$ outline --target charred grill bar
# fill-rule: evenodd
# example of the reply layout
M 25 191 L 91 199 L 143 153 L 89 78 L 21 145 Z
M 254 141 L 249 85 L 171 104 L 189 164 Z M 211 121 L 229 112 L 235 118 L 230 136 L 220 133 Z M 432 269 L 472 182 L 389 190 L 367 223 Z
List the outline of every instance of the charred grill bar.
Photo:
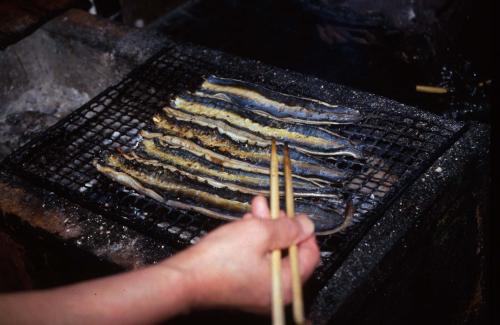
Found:
M 319 161 L 343 176 L 328 188 L 337 198 L 329 202 L 332 210 L 342 214 L 346 201 L 352 198 L 356 212 L 352 220 L 344 220 L 338 233 L 319 237 L 323 261 L 305 290 L 309 317 L 317 324 L 330 320 L 361 323 L 376 320 L 384 323 L 413 322 L 411 305 L 424 302 L 405 292 L 426 283 L 455 295 L 466 295 L 473 289 L 463 281 L 447 283 L 448 271 L 460 264 L 460 251 L 472 261 L 481 262 L 470 248 L 477 229 L 473 216 L 480 217 L 484 210 L 488 167 L 481 159 L 487 155 L 488 129 L 480 125 L 453 122 L 386 99 L 259 63 L 200 47 L 169 42 L 165 48 L 114 86 L 110 87 L 72 114 L 15 152 L 4 161 L 0 181 L 2 195 L 0 206 L 3 214 L 2 225 L 14 233 L 30 229 L 50 241 L 55 239 L 75 248 L 69 254 L 81 251 L 90 252 L 89 262 L 98 265 L 94 257 L 107 262 L 101 273 L 115 272 L 117 267 L 127 269 L 154 262 L 195 242 L 206 233 L 223 222 L 192 211 L 179 210 L 151 199 L 132 189 L 112 181 L 96 170 L 93 161 L 120 150 L 131 153 L 140 140 L 141 131 L 158 128 L 164 107 L 176 96 L 197 91 L 208 76 L 213 75 L 250 82 L 285 94 L 310 98 L 347 107 L 361 112 L 356 122 L 320 126 L 355 143 L 363 156 L 341 155 L 320 157 Z M 183 132 L 184 123 L 180 122 L 166 125 L 171 131 Z M 428 301 L 440 301 L 439 292 L 428 292 Z M 190 141 L 203 144 L 203 133 L 198 133 Z M 433 312 L 431 306 L 421 314 L 422 321 Z M 450 248 L 463 236 L 462 247 Z M 208 130 L 206 126 L 198 125 L 196 130 Z M 444 308 L 454 309 L 450 302 Z

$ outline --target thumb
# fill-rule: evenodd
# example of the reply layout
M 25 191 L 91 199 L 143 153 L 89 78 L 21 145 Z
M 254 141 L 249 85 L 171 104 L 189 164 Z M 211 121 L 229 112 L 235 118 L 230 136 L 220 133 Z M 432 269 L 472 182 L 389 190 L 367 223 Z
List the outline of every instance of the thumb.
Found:
M 282 249 L 288 247 L 292 244 L 301 242 L 311 236 L 314 232 L 314 225 L 312 221 L 304 215 L 301 215 L 293 219 L 285 217 L 274 220 L 265 220 L 269 223 L 268 244 L 270 249 Z

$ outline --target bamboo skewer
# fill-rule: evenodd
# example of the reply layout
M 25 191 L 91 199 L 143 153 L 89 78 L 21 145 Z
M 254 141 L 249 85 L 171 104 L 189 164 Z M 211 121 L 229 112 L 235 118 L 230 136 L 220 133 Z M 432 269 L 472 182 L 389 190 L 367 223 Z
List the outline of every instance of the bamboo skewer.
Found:
M 415 88 L 417 92 L 429 93 L 436 94 L 444 94 L 448 92 L 448 91 L 446 88 L 434 86 L 420 85 L 416 85 L 416 88 Z
M 297 244 L 292 244 L 289 248 L 289 255 L 291 271 L 293 303 L 293 316 L 296 324 L 305 324 L 302 291 L 299 268 Z M 294 199 L 292 178 L 291 163 L 289 155 L 288 145 L 286 143 L 284 147 L 283 159 L 285 182 L 286 213 L 289 218 L 295 218 Z
M 272 319 L 274 325 L 285 325 L 285 319 L 281 283 L 281 249 L 276 249 L 272 251 L 271 262 L 272 290 Z M 279 216 L 279 181 L 277 152 L 275 139 L 273 139 L 271 149 L 270 183 L 270 211 L 272 219 L 277 219 Z

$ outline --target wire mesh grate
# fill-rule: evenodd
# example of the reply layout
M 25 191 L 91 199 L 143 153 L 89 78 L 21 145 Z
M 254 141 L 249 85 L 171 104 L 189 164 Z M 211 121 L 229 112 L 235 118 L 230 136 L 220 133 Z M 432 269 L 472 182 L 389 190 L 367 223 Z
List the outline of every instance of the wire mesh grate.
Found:
M 138 132 L 148 126 L 154 114 L 159 112 L 169 98 L 184 91 L 193 89 L 201 83 L 203 76 L 211 74 L 257 82 L 277 91 L 334 102 L 342 102 L 358 109 L 363 113 L 363 120 L 355 125 L 335 126 L 335 131 L 362 145 L 369 158 L 361 160 L 344 157 L 336 157 L 335 164 L 338 168 L 352 170 L 352 177 L 336 191 L 344 198 L 353 198 L 356 209 L 356 223 L 343 234 L 321 237 L 320 242 L 323 266 L 317 274 L 320 278 L 337 263 L 359 236 L 375 219 L 376 215 L 438 156 L 449 146 L 461 130 L 462 126 L 414 110 L 384 99 L 368 103 L 366 98 L 353 91 L 294 73 L 268 67 L 254 61 L 245 60 L 189 45 L 171 45 L 128 75 L 122 82 L 106 90 L 81 108 L 11 155 L 6 161 L 13 171 L 67 198 L 134 228 L 148 235 L 169 243 L 179 249 L 196 241 L 208 231 L 220 225 L 221 221 L 182 211 L 173 210 L 118 184 L 99 174 L 91 164 L 92 160 L 119 147 L 130 148 L 139 141 Z

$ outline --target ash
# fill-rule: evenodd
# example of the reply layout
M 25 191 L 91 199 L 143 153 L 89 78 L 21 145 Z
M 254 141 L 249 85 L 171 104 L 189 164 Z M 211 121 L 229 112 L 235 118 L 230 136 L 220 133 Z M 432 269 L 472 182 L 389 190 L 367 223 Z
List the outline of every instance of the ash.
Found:
M 6 106 L 0 109 L 0 161 L 15 149 L 27 142 L 33 135 L 42 131 L 91 99 L 87 93 L 78 91 L 77 89 L 63 86 L 54 87 L 54 85 L 48 84 L 27 91 L 21 94 L 17 100 L 9 102 Z

